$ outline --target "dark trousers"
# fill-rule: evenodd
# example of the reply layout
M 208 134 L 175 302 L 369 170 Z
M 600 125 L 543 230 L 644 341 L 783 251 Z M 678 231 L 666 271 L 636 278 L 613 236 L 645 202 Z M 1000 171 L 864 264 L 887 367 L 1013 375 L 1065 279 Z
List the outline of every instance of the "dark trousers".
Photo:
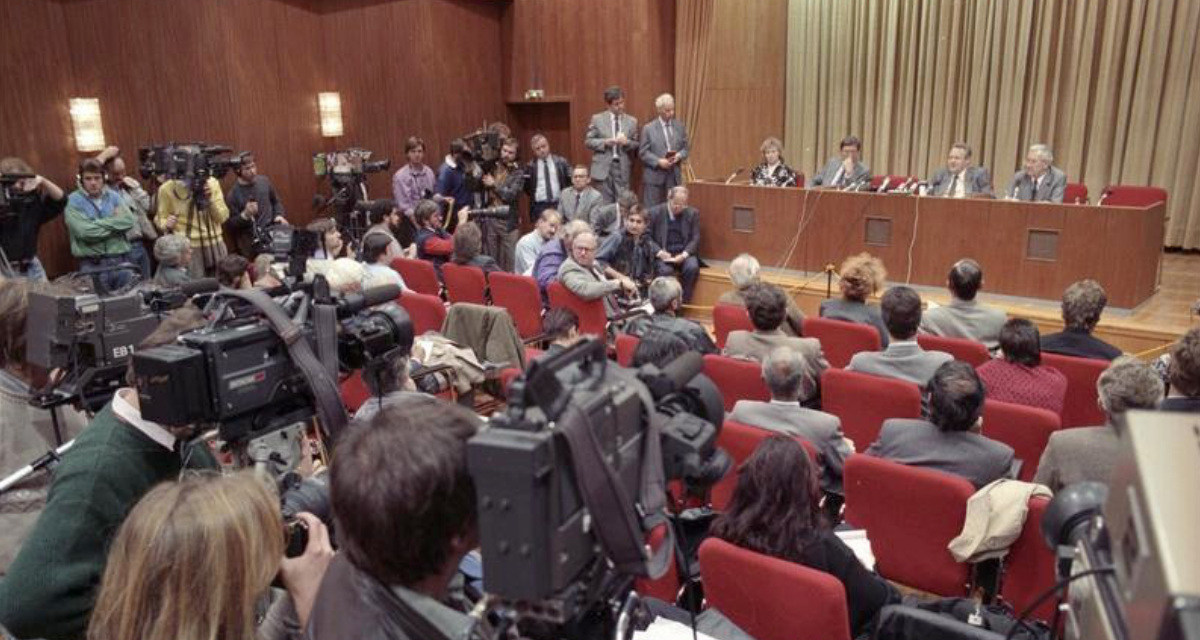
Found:
M 700 264 L 697 256 L 690 256 L 681 263 L 666 263 L 660 260 L 656 262 L 657 276 L 677 276 L 681 282 L 683 303 L 690 303 L 699 274 Z
M 129 261 L 137 265 L 140 271 L 140 278 L 143 280 L 149 280 L 152 276 L 151 261 L 148 253 L 141 239 L 130 240 L 131 250 L 129 254 Z
M 125 263 L 134 262 L 128 253 L 116 255 L 108 255 L 100 257 L 82 257 L 78 259 L 80 273 L 93 273 Z M 98 280 L 104 291 L 97 292 L 102 294 L 116 291 L 130 284 L 134 279 L 132 271 L 128 269 L 120 269 L 107 271 L 99 275 Z

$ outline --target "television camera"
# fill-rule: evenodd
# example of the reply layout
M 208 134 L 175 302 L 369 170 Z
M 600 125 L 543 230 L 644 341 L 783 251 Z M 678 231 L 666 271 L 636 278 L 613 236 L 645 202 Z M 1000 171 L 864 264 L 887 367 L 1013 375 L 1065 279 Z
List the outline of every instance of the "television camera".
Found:
M 228 157 L 233 150 L 229 147 L 198 142 L 184 143 L 170 143 L 139 148 L 138 154 L 140 175 L 147 180 L 163 176 L 185 183 L 191 192 L 193 202 L 198 210 L 207 209 L 210 203 L 205 187 L 209 178 L 222 179 L 231 169 L 236 170 L 243 165 L 249 154 L 245 151 Z
M 0 173 L 0 220 L 12 215 L 12 203 L 27 200 L 35 197 L 32 193 L 16 188 L 16 184 L 23 180 L 37 177 L 32 174 L 16 173 Z
M 339 224 L 346 229 L 353 240 L 358 241 L 367 226 L 360 219 L 365 212 L 358 204 L 369 202 L 367 179 L 369 174 L 389 171 L 391 164 L 390 159 L 372 160 L 373 152 L 361 147 L 329 152 L 318 152 L 313 155 L 314 175 L 319 178 L 329 177 L 332 193 L 330 198 L 319 195 L 314 199 L 315 209 L 319 212 L 327 207 L 333 207 Z

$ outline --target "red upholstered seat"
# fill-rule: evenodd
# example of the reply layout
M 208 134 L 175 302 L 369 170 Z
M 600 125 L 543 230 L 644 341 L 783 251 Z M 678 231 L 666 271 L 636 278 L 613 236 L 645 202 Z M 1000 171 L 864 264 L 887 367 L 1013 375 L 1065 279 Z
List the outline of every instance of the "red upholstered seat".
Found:
M 579 318 L 579 333 L 586 335 L 591 335 L 604 339 L 606 335 L 607 317 L 604 305 L 601 299 L 586 301 L 578 297 L 559 282 L 555 281 L 550 284 L 547 290 L 549 299 L 550 307 L 565 307 L 575 312 Z
M 839 417 L 844 433 L 852 440 L 859 451 L 863 451 L 876 440 L 884 420 L 891 418 L 919 418 L 921 414 L 921 396 L 919 388 L 915 384 L 902 380 L 887 378 L 841 369 L 826 369 L 821 378 L 822 410 Z
M 624 367 L 628 367 L 632 366 L 634 353 L 640 341 L 640 338 L 627 334 L 617 334 L 615 342 L 616 359 L 619 365 Z
M 1148 186 L 1112 185 L 1104 190 L 1099 204 L 1110 206 L 1149 207 L 1160 202 L 1165 204 L 1168 199 L 1168 192 L 1164 189 L 1158 187 Z
M 408 313 L 413 323 L 414 334 L 418 336 L 429 331 L 440 332 L 444 323 L 447 312 L 445 306 L 440 298 L 436 296 L 417 293 L 405 289 L 397 301 Z
M 651 579 L 645 576 L 637 578 L 635 582 L 635 589 L 640 595 L 653 597 L 672 604 L 676 601 L 681 585 L 676 563 L 674 550 L 672 550 L 667 571 L 664 575 L 656 579 Z M 666 540 L 666 528 L 670 524 L 663 523 L 653 529 L 648 536 L 648 543 L 653 550 L 657 551 L 660 545 L 664 544 Z
M 713 315 L 714 331 L 716 335 L 716 345 L 719 349 L 723 349 L 727 338 L 730 332 L 738 330 L 753 331 L 754 327 L 750 319 L 748 310 L 743 306 L 724 304 L 716 304 L 713 309 Z
M 990 355 L 985 345 L 979 342 L 967 339 L 943 337 L 922 333 L 917 336 L 918 345 L 923 349 L 929 351 L 939 351 L 951 354 L 957 359 L 968 363 L 973 367 L 977 367 L 990 359 Z
M 1050 499 L 1043 497 L 1035 497 L 1030 500 L 1028 513 L 1020 535 L 1011 547 L 1004 561 L 1003 581 L 1000 593 L 1004 600 L 1012 604 L 1018 612 L 1023 611 L 1037 597 L 1055 584 L 1055 557 L 1042 538 L 1041 522 Z M 1056 600 L 1052 598 L 1034 610 L 1034 617 L 1049 622 L 1053 616 Z
M 770 400 L 770 394 L 761 376 L 761 364 L 755 361 L 737 359 L 714 354 L 704 355 L 704 366 L 703 371 L 717 386 L 723 397 L 725 410 L 729 412 L 737 401 L 743 399 L 765 401 Z
M 421 294 L 439 296 L 441 288 L 436 271 L 432 263 L 424 260 L 412 259 L 399 257 L 392 260 L 391 267 L 400 274 L 405 283 L 406 288 Z
M 844 466 L 845 516 L 847 522 L 867 530 L 879 573 L 885 577 L 911 587 L 943 596 L 963 596 L 967 593 L 969 565 L 957 562 L 946 546 L 962 531 L 967 501 L 975 490 L 968 480 L 950 473 L 908 466 L 863 454 L 849 456 Z
M 700 565 L 707 601 L 750 635 L 759 640 L 794 640 L 799 637 L 826 640 L 849 640 L 850 634 L 845 589 L 839 580 L 833 576 L 789 561 L 774 558 L 738 547 L 717 538 L 709 538 L 699 547 Z
M 729 420 L 725 420 L 716 444 L 729 455 L 733 463 L 729 471 L 723 479 L 713 486 L 711 493 L 711 504 L 714 509 L 723 510 L 727 507 L 736 487 L 739 467 L 751 457 L 761 442 L 775 434 L 775 432 Z M 817 452 L 812 444 L 803 438 L 795 438 L 803 446 L 811 461 L 818 461 Z
M 1056 368 L 1067 377 L 1067 389 L 1061 417 L 1062 427 L 1093 426 L 1105 424 L 1105 417 L 1097 402 L 1098 394 L 1096 383 L 1099 376 L 1109 365 L 1109 361 L 1076 357 L 1042 352 L 1042 363 Z
M 1039 461 L 1051 434 L 1060 428 L 1060 420 L 1058 415 L 1048 410 L 989 399 L 985 401 L 983 416 L 983 434 L 1008 445 L 1014 449 L 1016 458 L 1023 462 L 1018 479 L 1028 482 L 1032 480 Z
M 808 317 L 803 320 L 803 333 L 805 337 L 817 338 L 821 343 L 824 354 L 832 367 L 843 368 L 847 365 L 854 354 L 863 351 L 877 351 L 881 349 L 881 342 L 879 334 L 875 327 L 863 324 L 817 317 Z
M 1066 183 L 1063 202 L 1069 204 L 1087 204 L 1089 199 L 1089 194 L 1087 186 L 1082 183 Z
M 359 409 L 366 401 L 370 396 L 370 392 L 363 379 L 361 370 L 353 370 L 351 374 L 341 381 L 339 385 L 340 389 L 340 395 L 347 410 L 351 415 Z
M 542 320 L 541 316 L 542 304 L 536 280 L 532 277 L 502 272 L 494 272 L 488 276 L 488 283 L 490 287 L 493 305 L 506 309 L 511 314 L 521 339 L 529 339 L 542 334 Z
M 463 302 L 482 305 L 488 304 L 487 297 L 487 279 L 481 268 L 448 263 L 443 266 L 443 275 L 445 283 L 447 296 L 450 303 L 456 303 Z

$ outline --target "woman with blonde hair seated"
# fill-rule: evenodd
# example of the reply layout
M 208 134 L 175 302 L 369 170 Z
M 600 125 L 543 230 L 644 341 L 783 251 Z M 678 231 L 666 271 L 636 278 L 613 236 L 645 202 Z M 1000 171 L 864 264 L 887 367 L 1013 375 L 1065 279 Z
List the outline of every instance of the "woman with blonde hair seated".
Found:
M 231 475 L 199 474 L 156 486 L 133 507 L 112 543 L 99 594 L 91 616 L 87 636 L 89 640 L 241 640 L 298 637 L 307 619 L 322 577 L 333 554 L 327 530 L 316 517 L 305 513 L 298 516 L 308 529 L 308 544 L 302 556 L 285 560 L 285 536 L 279 497 L 267 481 L 247 471 Z M 279 574 L 290 595 L 275 602 L 261 627 L 256 624 L 260 604 L 275 576 Z
M 879 305 L 867 304 L 867 298 L 880 290 L 885 282 L 886 272 L 882 261 L 865 252 L 847 258 L 842 264 L 839 274 L 839 287 L 842 293 L 842 298 L 833 298 L 822 301 L 820 308 L 820 317 L 871 325 L 879 332 L 882 347 L 888 347 L 889 336 Z
M 782 160 L 782 143 L 778 138 L 770 137 L 761 144 L 761 151 L 763 155 L 763 162 L 756 166 L 751 172 L 751 184 L 759 186 L 790 187 L 798 186 L 798 174 Z

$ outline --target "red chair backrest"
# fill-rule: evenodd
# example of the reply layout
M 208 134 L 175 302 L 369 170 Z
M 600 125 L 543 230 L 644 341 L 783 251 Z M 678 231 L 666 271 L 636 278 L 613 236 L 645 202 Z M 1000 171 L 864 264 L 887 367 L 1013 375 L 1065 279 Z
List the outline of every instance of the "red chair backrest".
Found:
M 640 341 L 638 337 L 623 333 L 616 336 L 615 347 L 617 363 L 623 367 L 628 367 L 632 366 L 634 353 Z
M 550 284 L 547 289 L 550 307 L 564 307 L 570 309 L 576 313 L 580 320 L 579 330 L 580 334 L 597 336 L 603 339 L 606 335 L 607 317 L 603 303 L 601 299 L 586 301 L 578 297 L 559 282 L 555 281 Z
M 878 191 L 886 179 L 887 186 L 884 192 L 889 192 L 897 188 L 911 180 L 915 181 L 917 179 L 913 176 L 893 175 L 888 175 L 884 176 L 872 176 L 869 187 L 871 191 Z
M 736 402 L 742 399 L 766 401 L 770 400 L 770 394 L 762 378 L 760 362 L 737 359 L 715 354 L 706 354 L 704 358 L 703 372 L 716 384 L 723 397 L 725 410 L 730 411 Z
M 802 172 L 796 172 L 796 188 L 803 188 L 806 183 L 806 175 Z
M 728 334 L 732 331 L 740 330 L 753 331 L 754 327 L 750 319 L 748 311 L 744 306 L 725 304 L 716 304 L 713 309 L 713 315 L 714 331 L 716 335 L 716 346 L 720 349 L 724 348 Z
M 641 596 L 650 596 L 674 605 L 681 586 L 676 564 L 675 551 L 671 550 L 668 568 L 665 574 L 657 579 L 651 579 L 647 577 L 640 577 L 635 580 L 635 589 Z M 648 543 L 652 550 L 657 551 L 660 545 L 665 543 L 666 535 L 666 528 L 671 524 L 663 523 L 653 528 L 648 537 Z
M 1109 361 L 1076 357 L 1042 352 L 1042 364 L 1057 368 L 1067 379 L 1067 388 L 1061 418 L 1062 428 L 1082 426 L 1096 426 L 1105 424 L 1105 415 L 1097 404 L 1098 394 L 1096 383 L 1100 375 L 1109 365 Z
M 1149 186 L 1111 185 L 1104 190 L 1100 204 L 1112 206 L 1149 207 L 1159 202 L 1166 203 L 1168 198 L 1168 192 L 1163 188 Z
M 347 410 L 351 415 L 359 409 L 370 397 L 370 392 L 363 379 L 361 370 L 354 370 L 350 375 L 340 382 L 340 395 Z
M 1012 545 L 1004 561 L 1004 570 L 1001 594 L 1004 600 L 1012 604 L 1017 611 L 1024 611 L 1036 597 L 1052 587 L 1056 581 L 1054 555 L 1044 542 L 1041 532 L 1041 522 L 1050 500 L 1045 497 L 1033 497 L 1029 503 L 1029 510 L 1019 537 Z M 1054 614 L 1056 598 L 1050 598 L 1033 612 L 1034 617 L 1049 622 Z
M 1064 192 L 1064 203 L 1073 204 L 1087 204 L 1089 194 L 1087 186 L 1082 183 L 1067 183 Z
M 777 433 L 769 430 L 732 421 L 726 419 L 717 440 L 717 446 L 726 451 L 733 463 L 725 477 L 713 486 L 710 499 L 712 507 L 717 510 L 723 510 L 727 507 L 736 487 L 739 467 L 750 457 L 764 440 Z M 814 445 L 801 437 L 794 438 L 804 447 L 810 461 L 817 461 L 818 457 Z
M 1060 417 L 1049 410 L 989 399 L 985 401 L 983 416 L 983 433 L 988 437 L 1006 444 L 1013 448 L 1017 459 L 1023 461 L 1018 480 L 1030 482 L 1036 471 L 1037 466 L 1051 434 L 1060 428 Z
M 861 351 L 877 351 L 881 349 L 881 339 L 875 327 L 858 323 L 815 317 L 804 318 L 802 327 L 804 336 L 818 339 L 821 343 L 823 352 L 832 367 L 843 368 L 849 363 L 852 356 Z
M 923 349 L 929 351 L 939 351 L 951 354 L 957 359 L 968 363 L 973 367 L 977 367 L 991 359 L 985 344 L 969 339 L 942 337 L 922 333 L 917 336 L 918 345 Z
M 704 596 L 710 604 L 749 634 L 760 640 L 794 640 L 798 637 L 815 638 L 822 640 L 850 640 L 850 616 L 847 612 L 846 590 L 838 579 L 821 571 L 738 547 L 718 538 L 708 538 L 700 547 L 700 574 L 704 580 Z
M 418 336 L 430 331 L 440 332 L 444 323 L 447 311 L 442 301 L 438 296 L 421 294 L 405 290 L 397 301 L 405 310 L 412 319 L 414 334 Z
M 542 320 L 541 315 L 542 303 L 536 279 L 529 276 L 494 271 L 488 278 L 493 305 L 507 309 L 513 318 L 519 334 L 525 340 L 542 334 Z
M 857 449 L 863 451 L 876 440 L 884 420 L 892 418 L 919 418 L 921 414 L 921 394 L 917 385 L 906 381 L 839 369 L 828 369 L 822 373 L 821 382 L 822 410 L 839 417 L 844 433 L 854 442 Z
M 400 274 L 407 288 L 419 293 L 427 295 L 440 296 L 440 284 L 433 263 L 423 260 L 398 257 L 391 262 L 391 267 Z
M 487 279 L 481 268 L 448 263 L 443 266 L 443 273 L 448 301 L 452 303 L 462 302 L 483 305 L 487 305 Z
M 969 565 L 957 562 L 946 546 L 961 532 L 965 518 L 967 501 L 975 490 L 966 478 L 947 473 L 905 465 L 863 454 L 849 456 L 844 466 L 845 516 L 847 522 L 867 530 L 879 574 L 910 587 L 949 597 L 964 596 L 967 590 Z

